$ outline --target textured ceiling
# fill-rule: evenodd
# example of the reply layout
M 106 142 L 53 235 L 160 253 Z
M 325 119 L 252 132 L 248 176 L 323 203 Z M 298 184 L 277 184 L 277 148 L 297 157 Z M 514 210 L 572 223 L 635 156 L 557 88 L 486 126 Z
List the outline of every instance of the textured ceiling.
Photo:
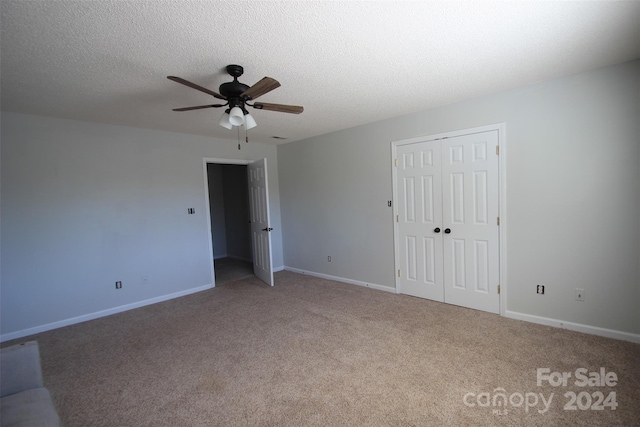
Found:
M 262 102 L 304 105 L 305 111 L 300 115 L 251 110 L 259 126 L 250 131 L 251 140 L 273 144 L 293 141 L 552 78 L 640 58 L 640 2 L 504 2 L 482 1 L 465 2 L 209 1 L 1 1 L 1 102 L 2 110 L 235 139 L 238 132 L 217 126 L 221 108 L 175 113 L 171 108 L 217 103 L 213 97 L 165 79 L 171 74 L 217 91 L 220 84 L 232 79 L 223 70 L 227 64 L 241 64 L 246 70 L 240 80 L 250 86 L 264 76 L 276 78 L 283 86 L 259 98 Z M 285 141 L 274 140 L 272 136 L 287 137 Z

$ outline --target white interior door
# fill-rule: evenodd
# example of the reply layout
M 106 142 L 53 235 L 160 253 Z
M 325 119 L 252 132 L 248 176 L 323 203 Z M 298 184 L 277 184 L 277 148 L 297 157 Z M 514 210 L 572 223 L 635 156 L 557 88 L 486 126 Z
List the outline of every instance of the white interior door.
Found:
M 270 225 L 267 168 L 266 158 L 253 162 L 248 165 L 248 176 L 250 200 L 250 213 L 253 256 L 254 274 L 266 283 L 273 287 L 273 274 L 271 250 Z
M 398 160 L 397 173 L 397 225 L 399 238 L 398 245 L 400 264 L 399 285 L 402 293 L 439 301 L 444 301 L 443 262 L 443 239 L 441 231 L 442 223 L 441 145 L 439 141 L 404 145 L 397 147 L 396 154 Z
M 397 245 L 399 276 L 397 280 L 399 292 L 499 314 L 499 228 L 497 223 L 499 207 L 499 164 L 495 149 L 498 145 L 498 131 L 489 131 L 466 135 L 396 146 L 397 162 L 395 192 L 397 211 Z
M 499 314 L 499 228 L 497 223 L 499 210 L 498 195 L 499 186 L 498 171 L 499 165 L 496 150 L 498 143 L 498 131 L 490 131 L 442 140 L 443 213 L 445 302 Z

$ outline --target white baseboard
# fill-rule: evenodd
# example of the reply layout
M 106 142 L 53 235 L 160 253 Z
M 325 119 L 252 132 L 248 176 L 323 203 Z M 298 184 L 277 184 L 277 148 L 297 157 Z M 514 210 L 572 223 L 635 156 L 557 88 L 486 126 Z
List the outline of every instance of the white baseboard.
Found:
M 214 255 L 214 260 L 225 258 L 229 257 L 228 256 L 226 253 L 224 254 L 222 254 Z
M 21 338 L 43 332 L 103 317 L 184 296 L 214 288 L 212 284 L 202 286 L 121 306 L 55 322 L 1 335 L 0 342 Z M 504 316 L 508 318 L 590 334 L 637 343 L 640 343 L 640 334 L 631 333 L 565 321 L 506 310 Z M 396 289 L 392 287 L 368 283 L 356 280 L 309 271 L 286 266 L 273 267 L 273 272 L 279 272 L 284 270 L 340 282 L 361 286 L 393 293 L 396 293 Z
M 285 267 L 284 266 L 280 266 L 278 267 L 274 267 L 272 268 L 272 272 L 277 272 L 285 270 Z
M 153 298 L 104 310 L 75 317 L 10 333 L 0 335 L 0 342 L 21 338 L 43 332 L 91 320 L 130 310 L 184 296 L 214 288 L 211 284 Z
M 374 284 L 369 283 L 356 280 L 339 277 L 315 272 L 308 271 L 286 266 L 283 267 L 284 270 L 302 274 L 309 275 L 329 280 L 337 281 L 360 286 L 368 287 L 373 289 L 380 290 L 393 293 L 396 293 L 396 289 L 392 287 Z
M 637 343 L 640 343 L 640 334 L 637 334 L 592 326 L 555 319 L 527 314 L 506 310 L 505 313 L 505 317 L 564 329 L 590 334 Z
M 640 334 L 637 334 L 598 327 L 581 324 L 555 319 L 537 316 L 506 310 L 504 317 L 570 330 L 610 338 L 633 342 L 640 343 Z M 285 270 L 331 280 L 368 287 L 389 292 L 396 293 L 396 289 L 392 287 L 373 284 L 315 272 L 308 271 L 286 266 L 283 266 Z

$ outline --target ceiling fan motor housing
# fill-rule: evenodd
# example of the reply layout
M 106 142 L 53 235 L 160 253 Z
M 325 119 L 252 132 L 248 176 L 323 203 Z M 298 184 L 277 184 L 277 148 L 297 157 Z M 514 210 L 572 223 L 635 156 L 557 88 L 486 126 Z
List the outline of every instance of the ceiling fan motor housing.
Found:
M 242 93 L 246 91 L 249 87 L 248 85 L 241 83 L 236 80 L 224 83 L 219 87 L 220 94 L 229 99 L 234 98 L 239 98 Z

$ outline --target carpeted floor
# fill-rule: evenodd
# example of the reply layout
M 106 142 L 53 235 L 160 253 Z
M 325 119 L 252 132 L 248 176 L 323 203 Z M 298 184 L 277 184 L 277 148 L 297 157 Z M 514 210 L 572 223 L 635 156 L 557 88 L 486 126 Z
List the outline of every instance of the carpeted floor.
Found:
M 216 285 L 217 286 L 221 284 L 237 280 L 248 278 L 253 276 L 253 264 L 250 262 L 228 257 L 226 258 L 222 258 L 214 260 L 214 266 Z
M 545 426 L 596 425 L 638 425 L 640 418 L 640 345 L 518 321 L 468 309 L 311 277 L 284 271 L 275 274 L 276 285 L 272 289 L 254 277 L 223 284 L 212 290 L 29 337 L 40 342 L 45 382 L 52 393 L 65 426 L 479 426 L 510 425 Z M 616 386 L 576 386 L 575 370 L 599 371 L 601 367 L 617 375 Z M 536 368 L 572 373 L 566 386 L 536 385 Z M 564 410 L 573 392 L 579 397 L 575 410 Z M 603 398 L 616 393 L 615 411 Z M 506 405 L 497 406 L 502 391 L 507 396 Z

